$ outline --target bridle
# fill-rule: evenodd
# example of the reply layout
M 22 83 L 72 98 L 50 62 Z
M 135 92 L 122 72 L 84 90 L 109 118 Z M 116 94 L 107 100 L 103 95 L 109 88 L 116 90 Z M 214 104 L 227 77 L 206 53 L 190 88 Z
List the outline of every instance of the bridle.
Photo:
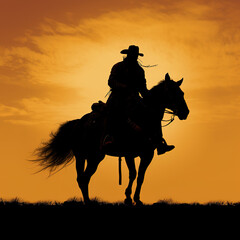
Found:
M 175 115 L 174 111 L 167 109 L 165 109 L 164 113 L 171 114 L 171 118 L 166 120 L 161 120 L 164 122 L 168 122 L 164 125 L 161 126 L 164 127 L 165 127 L 169 125 L 174 121 L 176 113 Z

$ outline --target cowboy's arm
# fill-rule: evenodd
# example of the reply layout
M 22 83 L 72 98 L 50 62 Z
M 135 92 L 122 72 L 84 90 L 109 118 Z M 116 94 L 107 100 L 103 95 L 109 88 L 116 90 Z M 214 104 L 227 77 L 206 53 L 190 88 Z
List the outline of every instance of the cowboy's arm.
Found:
M 117 64 L 115 65 L 114 65 L 112 69 L 108 80 L 108 84 L 112 90 L 113 89 L 125 88 L 128 87 L 124 84 L 120 82 L 121 76 L 121 69 L 120 69 L 118 64 Z

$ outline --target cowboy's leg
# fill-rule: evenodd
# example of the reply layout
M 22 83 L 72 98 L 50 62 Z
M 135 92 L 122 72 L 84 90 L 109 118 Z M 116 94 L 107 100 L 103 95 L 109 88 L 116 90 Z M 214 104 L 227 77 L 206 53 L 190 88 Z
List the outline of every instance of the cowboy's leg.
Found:
M 122 117 L 123 119 L 123 111 L 124 107 L 123 105 L 124 103 L 120 95 L 112 93 L 109 98 L 107 102 L 107 107 L 108 109 L 106 118 L 105 122 L 104 126 L 105 125 L 103 137 L 103 147 L 113 143 L 114 141 L 114 135 L 115 137 L 118 133 L 118 127 L 121 122 L 123 122 Z
M 146 111 L 145 116 L 144 123 L 145 121 L 145 129 L 147 133 L 151 139 L 152 141 L 155 145 L 162 141 L 162 131 L 160 126 L 161 122 L 159 117 L 157 113 L 152 111 Z
M 126 105 L 126 117 L 128 126 L 136 132 L 142 134 L 142 131 L 145 113 L 143 110 L 143 109 L 142 105 L 140 101 L 141 101 L 139 96 L 131 95 L 133 96 L 129 96 L 128 101 L 128 102 Z
M 156 112 L 150 110 L 146 121 L 147 129 L 154 145 L 156 146 L 158 154 L 159 155 L 171 150 L 175 148 L 174 147 L 173 145 L 167 145 L 167 144 L 163 137 L 161 122 L 161 115 Z
M 157 151 L 158 155 L 163 154 L 166 152 L 173 150 L 176 147 L 173 145 L 168 145 L 163 137 L 162 130 L 161 122 L 160 122 L 156 132 L 157 132 L 158 143 L 157 146 Z

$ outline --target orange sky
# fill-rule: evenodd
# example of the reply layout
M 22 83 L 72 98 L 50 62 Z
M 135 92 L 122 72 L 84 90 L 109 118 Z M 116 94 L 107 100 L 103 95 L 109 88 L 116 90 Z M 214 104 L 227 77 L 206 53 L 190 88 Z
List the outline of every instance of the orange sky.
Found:
M 0 169 L 0 197 L 7 199 L 18 197 L 27 201 L 53 200 L 62 201 L 75 196 L 82 197 L 76 181 L 76 173 L 74 164 L 48 179 L 48 173 L 33 174 L 37 169 L 26 159 L 32 159 L 31 153 L 42 141 L 47 140 L 50 132 L 56 130 L 62 122 L 80 117 L 89 111 L 92 103 L 99 100 L 107 101 L 104 97 L 108 90 L 107 81 L 112 65 L 123 59 L 119 51 L 132 44 L 139 45 L 144 55 L 143 64 L 158 64 L 158 67 L 145 69 L 149 89 L 155 85 L 167 71 L 174 80 L 184 77 L 182 88 L 191 112 L 187 121 L 176 120 L 173 124 L 163 130 L 168 143 L 177 145 L 175 150 L 160 157 L 156 155 L 147 172 L 141 195 L 142 201 L 151 203 L 163 199 L 172 199 L 179 202 L 240 201 L 240 192 L 238 188 L 240 181 L 239 127 L 240 113 L 240 31 L 240 1 L 204 1 L 172 1 L 164 0 L 146 1 L 132 0 L 111 1 L 43 0 L 39 1 L 23 0 L 9 0 L 0 2 L 0 131 L 1 154 Z M 106 157 L 91 181 L 90 190 L 91 197 L 99 197 L 104 200 L 115 201 L 123 200 L 125 188 L 128 182 L 128 171 L 123 163 L 123 186 L 118 186 L 118 165 L 117 158 Z

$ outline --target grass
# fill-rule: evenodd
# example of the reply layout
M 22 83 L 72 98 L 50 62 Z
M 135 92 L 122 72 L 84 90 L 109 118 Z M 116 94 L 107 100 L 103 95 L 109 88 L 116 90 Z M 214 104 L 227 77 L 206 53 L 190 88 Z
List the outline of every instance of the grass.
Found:
M 69 229 L 89 229 L 90 225 L 93 229 L 89 232 L 92 234 L 106 231 L 106 229 L 116 229 L 117 235 L 121 229 L 132 231 L 134 226 L 135 231 L 137 230 L 139 234 L 144 229 L 148 231 L 151 229 L 158 232 L 164 229 L 171 233 L 177 229 L 177 232 L 196 227 L 201 229 L 201 231 L 207 227 L 213 229 L 213 225 L 224 229 L 226 224 L 230 224 L 231 226 L 238 225 L 240 203 L 220 202 L 210 202 L 205 204 L 193 203 L 189 204 L 185 203 L 177 203 L 170 200 L 162 200 L 152 204 L 145 204 L 141 206 L 130 206 L 126 205 L 122 202 L 111 203 L 102 201 L 98 199 L 94 199 L 90 205 L 85 205 L 81 199 L 74 198 L 63 202 L 44 202 L 28 203 L 17 198 L 7 201 L 0 199 L 0 227 L 3 221 L 6 226 L 21 226 L 21 229 L 29 228 L 34 229 L 38 232 L 48 229 L 54 233 L 63 230 L 67 225 Z
M 209 202 L 204 204 L 196 203 L 177 203 L 170 200 L 161 200 L 153 204 L 145 204 L 141 206 L 130 205 L 132 206 L 127 205 L 122 202 L 118 202 L 112 203 L 102 201 L 97 198 L 93 199 L 90 205 L 85 205 L 81 199 L 73 198 L 68 200 L 64 202 L 44 202 L 44 201 L 33 203 L 24 202 L 17 198 L 7 201 L 0 199 L 0 210 L 7 209 L 46 209 L 50 210 L 55 209 L 63 209 L 61 210 L 68 209 L 73 209 L 78 211 L 95 209 L 96 210 L 105 210 L 109 209 L 114 210 L 147 210 L 151 211 L 152 210 L 178 210 L 182 209 L 187 210 L 195 210 L 199 209 L 203 210 L 212 209 L 236 209 L 234 210 L 240 209 L 240 202 L 235 203 L 229 202 Z

